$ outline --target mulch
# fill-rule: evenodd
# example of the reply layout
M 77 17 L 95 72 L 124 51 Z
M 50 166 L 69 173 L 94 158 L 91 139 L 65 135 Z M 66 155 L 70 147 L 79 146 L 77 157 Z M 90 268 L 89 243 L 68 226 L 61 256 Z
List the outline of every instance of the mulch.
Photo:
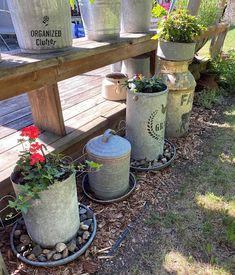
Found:
M 51 274 L 61 275 L 80 274 L 92 274 L 99 270 L 103 261 L 111 260 L 112 256 L 107 256 L 110 249 L 125 229 L 137 220 L 140 214 L 144 212 L 146 205 L 151 205 L 160 212 L 164 210 L 161 205 L 161 201 L 166 200 L 169 193 L 174 191 L 177 174 L 172 172 L 176 166 L 184 168 L 189 163 L 198 162 L 201 158 L 199 149 L 203 142 L 202 137 L 202 133 L 210 126 L 208 122 L 210 121 L 215 111 L 206 111 L 197 106 L 194 106 L 189 134 L 184 138 L 170 140 L 176 145 L 177 151 L 177 156 L 172 166 L 156 173 L 140 173 L 136 174 L 138 184 L 136 189 L 132 195 L 124 201 L 108 205 L 101 205 L 90 201 L 82 194 L 81 187 L 81 179 L 78 180 L 78 187 L 79 201 L 93 209 L 96 215 L 98 225 L 96 238 L 85 254 L 78 259 L 67 265 L 56 268 L 37 268 L 29 266 L 17 260 L 10 248 L 9 235 L 12 228 L 0 229 L 0 248 L 10 274 L 50 275 Z

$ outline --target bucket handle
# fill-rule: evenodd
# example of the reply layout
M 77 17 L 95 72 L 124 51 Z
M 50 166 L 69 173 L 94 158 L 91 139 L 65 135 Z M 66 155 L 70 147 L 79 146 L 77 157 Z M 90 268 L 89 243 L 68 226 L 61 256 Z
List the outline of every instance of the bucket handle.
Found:
M 111 129 L 107 129 L 104 133 L 102 137 L 102 141 L 103 143 L 107 143 L 110 138 L 115 134 L 115 133 L 116 132 Z

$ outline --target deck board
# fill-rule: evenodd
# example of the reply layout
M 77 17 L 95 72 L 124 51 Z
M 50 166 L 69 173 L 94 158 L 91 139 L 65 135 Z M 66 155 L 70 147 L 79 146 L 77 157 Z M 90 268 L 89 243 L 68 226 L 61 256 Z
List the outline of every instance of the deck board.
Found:
M 109 67 L 105 67 L 69 79 L 58 83 L 67 135 L 63 138 L 45 131 L 40 136 L 40 140 L 47 145 L 49 151 L 63 152 L 78 142 L 99 130 L 105 128 L 112 116 L 125 110 L 125 104 L 121 102 L 108 101 L 102 98 L 101 93 L 101 86 L 104 75 L 110 72 Z M 16 143 L 19 136 L 19 130 L 33 123 L 32 116 L 27 94 L 23 94 L 0 102 L 0 186 L 9 176 L 10 172 L 14 166 L 19 152 L 22 148 Z M 74 157 L 77 155 L 74 152 Z

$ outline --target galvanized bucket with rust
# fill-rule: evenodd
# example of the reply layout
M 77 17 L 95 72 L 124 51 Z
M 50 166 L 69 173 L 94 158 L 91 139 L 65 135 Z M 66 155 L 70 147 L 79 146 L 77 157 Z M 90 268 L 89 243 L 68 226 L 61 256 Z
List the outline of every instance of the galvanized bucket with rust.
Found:
M 130 141 L 132 148 L 132 158 L 136 160 L 141 160 L 145 159 L 151 161 L 159 158 L 159 155 L 163 154 L 164 145 L 165 129 L 165 125 L 167 105 L 167 99 L 168 91 L 167 86 L 164 91 L 156 93 L 135 93 L 129 90 L 127 94 L 126 124 L 126 138 Z
M 22 51 L 28 53 L 44 53 L 62 50 L 64 50 L 72 46 L 71 27 L 71 18 L 69 1 L 67 0 L 7 0 L 18 42 Z
M 90 0 L 79 0 L 79 5 L 84 26 L 85 33 L 88 39 L 98 41 L 104 41 L 116 39 L 120 38 L 121 18 L 121 0 L 95 0 L 94 3 L 90 3 Z
M 88 173 L 90 189 L 94 194 L 96 198 L 103 200 L 109 200 L 121 197 L 123 195 L 126 193 L 129 187 L 130 156 L 131 152 L 131 146 L 129 142 L 125 139 L 119 136 L 113 134 L 113 130 L 107 129 L 103 135 L 94 138 L 89 141 L 86 146 L 86 150 L 88 155 L 88 160 L 93 161 L 102 165 L 101 169 L 97 171 Z
M 54 247 L 57 243 L 70 241 L 77 233 L 80 225 L 78 202 L 77 195 L 75 173 L 63 181 L 55 183 L 39 194 L 40 198 L 39 199 L 31 200 L 29 209 L 27 213 L 23 215 L 28 234 L 34 242 L 45 248 Z M 15 184 L 12 180 L 12 184 L 17 196 L 20 192 L 20 184 Z
M 178 62 L 174 62 L 165 60 L 161 60 L 161 72 L 160 76 L 168 87 L 169 91 L 168 100 L 166 131 L 166 138 L 179 137 L 184 136 L 188 132 L 190 121 L 190 117 L 192 109 L 194 94 L 196 83 L 194 77 L 188 69 L 189 61 Z
M 129 78 L 133 77 L 136 74 L 142 74 L 143 76 L 150 77 L 150 57 L 145 54 L 139 56 L 127 59 L 122 62 L 122 73 L 127 74 Z

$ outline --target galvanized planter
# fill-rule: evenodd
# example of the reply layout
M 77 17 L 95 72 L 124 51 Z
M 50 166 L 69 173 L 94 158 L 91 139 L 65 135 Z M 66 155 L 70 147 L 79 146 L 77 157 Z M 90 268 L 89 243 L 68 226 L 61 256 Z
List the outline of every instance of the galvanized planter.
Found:
M 17 38 L 19 45 L 22 51 L 28 53 L 44 53 L 67 49 L 72 46 L 71 27 L 71 18 L 69 1 L 65 0 L 31 0 L 30 2 L 27 0 L 7 0 Z
M 47 190 L 40 192 L 40 199 L 32 200 L 30 202 L 30 207 L 27 213 L 22 215 L 26 225 L 27 231 L 32 240 L 43 247 L 54 247 L 57 243 L 64 242 L 64 243 L 72 239 L 76 234 L 80 225 L 78 203 L 77 195 L 75 174 L 73 174 L 68 178 L 62 182 L 58 182 L 52 185 Z M 12 182 L 14 190 L 17 195 L 20 193 L 20 185 L 16 184 Z
M 126 98 L 127 89 L 125 85 L 125 84 L 128 79 L 126 75 L 121 73 L 112 73 L 107 75 L 103 81 L 102 86 L 102 97 L 108 100 L 125 100 Z
M 148 32 L 150 28 L 151 18 L 152 4 L 152 0 L 122 0 L 122 11 L 121 28 L 121 32 L 138 33 L 144 33 Z
M 172 61 L 183 61 L 193 59 L 195 52 L 196 43 L 182 43 L 172 42 L 161 40 L 160 39 L 158 43 L 157 56 L 160 57 L 162 59 Z
M 87 156 L 88 160 L 98 163 L 103 165 L 100 170 L 93 172 L 88 172 L 89 180 L 89 185 L 91 190 L 98 199 L 105 200 L 109 200 L 113 199 L 118 198 L 126 193 L 129 188 L 130 157 L 131 151 L 131 146 L 129 142 L 125 139 L 116 135 L 112 135 L 112 130 L 108 129 L 104 134 L 104 135 L 94 138 L 88 142 L 86 146 Z
M 166 131 L 166 138 L 179 137 L 184 136 L 188 132 L 193 102 L 195 88 L 196 84 L 195 80 L 193 76 L 188 69 L 189 61 L 179 62 L 174 62 L 163 60 L 161 60 L 161 72 L 160 76 L 168 87 L 169 91 L 168 100 Z
M 130 142 L 132 146 L 132 158 L 136 160 L 140 160 L 144 159 L 151 160 L 158 159 L 159 155 L 163 153 L 165 132 L 165 124 L 167 105 L 167 99 L 168 91 L 167 86 L 164 91 L 157 93 L 135 93 L 128 90 L 127 98 L 126 121 L 126 137 Z
M 124 60 L 122 64 L 122 73 L 127 74 L 129 78 L 133 77 L 136 74 L 142 74 L 143 76 L 150 77 L 150 57 L 146 55 L 142 55 L 137 57 L 126 59 L 128 60 Z
M 120 36 L 121 12 L 121 0 L 95 0 L 92 4 L 87 0 L 79 0 L 79 4 L 82 18 L 84 25 L 85 33 L 88 39 L 98 41 L 117 40 Z

